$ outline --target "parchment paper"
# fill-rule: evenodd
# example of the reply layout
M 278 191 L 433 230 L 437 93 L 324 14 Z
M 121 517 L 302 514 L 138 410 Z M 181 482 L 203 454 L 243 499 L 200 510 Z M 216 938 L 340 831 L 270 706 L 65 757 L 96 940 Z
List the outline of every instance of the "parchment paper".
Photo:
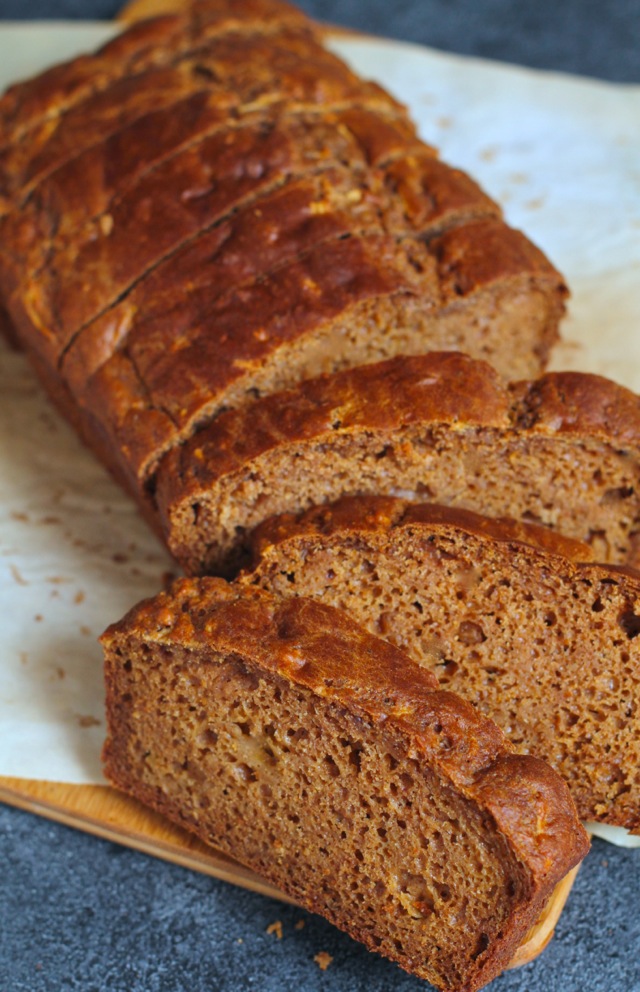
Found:
M 565 343 L 557 350 L 553 366 L 601 372 L 640 391 L 640 218 L 640 89 L 497 65 L 392 42 L 339 39 L 332 46 L 365 75 L 380 81 L 408 104 L 426 139 L 440 147 L 444 159 L 469 171 L 504 205 L 509 222 L 524 229 L 564 273 L 573 291 L 570 317 L 564 325 Z M 117 619 L 138 599 L 157 592 L 173 565 L 130 503 L 45 400 L 23 357 L 0 347 L 0 775 L 89 784 L 102 782 L 99 754 L 104 732 L 101 654 L 95 638 L 110 621 Z M 0 87 L 54 62 L 98 45 L 113 33 L 111 26 L 54 24 L 3 26 L 0 30 Z

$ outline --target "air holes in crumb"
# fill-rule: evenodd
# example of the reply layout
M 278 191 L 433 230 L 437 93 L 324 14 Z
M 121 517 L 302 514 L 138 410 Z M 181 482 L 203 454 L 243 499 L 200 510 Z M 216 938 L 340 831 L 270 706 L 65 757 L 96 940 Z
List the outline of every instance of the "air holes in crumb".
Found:
M 459 667 L 457 663 L 450 659 L 445 659 L 437 666 L 443 670 L 438 673 L 441 682 L 449 681 L 455 675 Z
M 603 504 L 614 503 L 627 499 L 633 495 L 634 491 L 633 487 L 620 487 L 606 490 L 601 500 Z
M 205 65 L 198 63 L 193 66 L 192 71 L 193 74 L 202 78 L 212 81 L 216 81 L 218 78 L 216 74 L 212 69 Z
M 356 771 L 358 773 L 360 772 L 361 764 L 361 756 L 360 749 L 354 747 L 351 750 L 349 756 L 349 763 Z
M 482 954 L 489 946 L 489 939 L 488 934 L 482 933 L 479 938 L 475 951 L 472 956 L 474 960 Z
M 618 621 L 619 625 L 623 629 L 630 640 L 635 638 L 640 632 L 640 616 L 636 614 L 633 610 L 629 608 L 620 614 Z
M 218 742 L 218 734 L 214 731 L 210 729 L 207 729 L 201 733 L 198 739 L 198 743 L 201 747 L 205 748 L 213 746 Z
M 464 621 L 458 626 L 457 637 L 463 644 L 468 645 L 478 644 L 482 643 L 487 639 L 482 628 L 479 624 L 469 621 Z
M 329 755 L 325 755 L 324 762 L 326 767 L 329 775 L 333 778 L 338 778 L 340 775 L 340 770 L 334 759 Z
M 241 781 L 250 782 L 255 782 L 257 779 L 255 772 L 250 766 L 244 763 L 238 763 L 234 769 L 234 773 Z
M 548 611 L 545 616 L 544 621 L 545 625 L 548 627 L 554 626 L 557 622 L 557 617 L 554 611 Z
M 600 596 L 598 596 L 592 605 L 592 611 L 597 612 L 602 612 L 605 608 Z

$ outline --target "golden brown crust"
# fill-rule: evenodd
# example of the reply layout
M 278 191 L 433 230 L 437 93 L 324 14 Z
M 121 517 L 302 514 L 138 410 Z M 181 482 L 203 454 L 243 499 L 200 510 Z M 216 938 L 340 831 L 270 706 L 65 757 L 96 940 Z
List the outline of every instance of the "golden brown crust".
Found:
M 368 102 L 401 115 L 405 110 L 378 87 L 355 76 L 346 65 L 321 46 L 305 31 L 283 31 L 275 36 L 232 34 L 214 38 L 203 49 L 182 55 L 175 63 L 151 67 L 138 74 L 124 76 L 107 89 L 95 94 L 51 122 L 47 121 L 28 141 L 7 146 L 0 157 L 0 187 L 8 199 L 18 203 L 42 180 L 93 144 L 100 142 L 153 111 L 176 104 L 197 90 L 207 90 L 216 95 L 218 107 L 230 111 L 279 111 L 284 105 L 317 108 L 328 104 Z
M 351 533 L 388 533 L 398 528 L 419 526 L 427 529 L 430 533 L 447 532 L 452 529 L 472 535 L 480 540 L 510 545 L 527 546 L 551 556 L 559 556 L 574 562 L 593 561 L 593 549 L 586 543 L 570 538 L 546 528 L 505 517 L 496 518 L 488 517 L 467 509 L 432 503 L 417 503 L 390 496 L 362 495 L 343 498 L 333 503 L 309 509 L 301 514 L 284 514 L 268 519 L 251 534 L 250 544 L 253 560 L 250 571 L 271 548 L 289 540 L 317 536 L 345 536 Z
M 576 436 L 593 435 L 613 441 L 620 447 L 627 446 L 637 448 L 640 444 L 640 397 L 624 387 L 598 375 L 576 372 L 555 372 L 546 374 L 536 381 L 513 384 L 510 389 L 513 400 L 513 420 L 516 426 L 543 434 L 563 434 Z
M 375 724 L 396 725 L 435 766 L 469 799 L 480 801 L 497 822 L 532 873 L 534 888 L 544 887 L 547 892 L 588 852 L 588 838 L 580 825 L 565 784 L 548 766 L 532 757 L 515 756 L 499 728 L 459 697 L 437 688 L 437 679 L 411 662 L 402 651 L 362 630 L 343 613 L 304 597 L 283 600 L 253 588 L 235 588 L 218 579 L 179 579 L 170 590 L 133 608 L 122 621 L 109 627 L 101 639 L 106 651 L 130 635 L 148 643 L 177 643 L 195 653 L 212 650 L 241 656 L 267 670 L 372 720 Z

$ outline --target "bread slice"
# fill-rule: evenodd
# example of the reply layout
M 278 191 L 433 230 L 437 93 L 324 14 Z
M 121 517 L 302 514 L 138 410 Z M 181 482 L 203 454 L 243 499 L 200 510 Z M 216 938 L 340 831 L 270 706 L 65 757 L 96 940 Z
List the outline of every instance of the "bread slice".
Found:
M 254 565 L 241 579 L 281 595 L 310 596 L 347 611 L 367 629 L 390 640 L 435 674 L 442 686 L 462 695 L 499 724 L 520 753 L 531 753 L 549 762 L 568 784 L 581 818 L 640 831 L 640 713 L 636 704 L 640 673 L 640 572 L 591 562 L 589 548 L 541 528 L 506 520 L 491 520 L 466 510 L 369 496 L 346 498 L 336 504 L 266 521 L 254 535 Z
M 205 317 L 212 323 L 233 291 L 267 279 L 273 273 L 328 242 L 346 238 L 388 234 L 398 236 L 429 233 L 434 237 L 463 220 L 495 216 L 499 210 L 463 173 L 455 173 L 436 159 L 414 156 L 410 176 L 422 183 L 421 196 L 408 189 L 405 196 L 387 195 L 386 186 L 406 163 L 400 162 L 374 170 L 360 170 L 352 163 L 351 168 L 327 168 L 290 180 L 258 199 L 249 196 L 234 212 L 179 248 L 154 268 L 117 303 L 83 329 L 68 346 L 61 360 L 61 372 L 82 403 L 93 390 L 93 377 L 123 349 L 135 359 L 163 324 L 184 327 Z M 72 303 L 72 296 L 65 287 L 64 298 Z M 329 252 L 341 250 L 338 245 L 328 247 Z
M 79 370 L 75 359 L 93 349 L 83 341 L 63 365 L 74 393 L 100 426 L 136 488 L 149 483 L 163 454 L 226 409 L 246 406 L 263 395 L 292 386 L 309 377 L 401 354 L 415 355 L 429 348 L 453 347 L 479 350 L 496 359 L 511 337 L 514 367 L 529 366 L 530 349 L 519 353 L 520 334 L 515 318 L 521 314 L 531 344 L 544 340 L 555 321 L 540 283 L 547 279 L 543 270 L 538 283 L 531 275 L 538 262 L 525 239 L 512 232 L 506 237 L 501 222 L 486 220 L 448 231 L 425 245 L 418 240 L 375 234 L 322 242 L 250 284 L 232 290 L 207 305 L 207 288 L 188 295 L 156 319 L 134 321 L 131 337 L 118 321 L 109 325 L 112 336 L 123 339 L 111 358 L 82 382 L 84 363 Z M 459 267 L 464 280 L 454 280 L 447 259 L 459 247 L 467 259 Z M 490 308 L 494 317 L 478 339 L 478 328 Z M 527 291 L 517 295 L 515 291 L 526 283 Z M 492 256 L 487 268 L 485 250 Z
M 296 512 L 347 495 L 381 494 L 472 509 L 490 516 L 508 516 L 540 523 L 592 545 L 599 559 L 619 563 L 633 558 L 640 511 L 640 400 L 634 394 L 601 377 L 577 373 L 550 373 L 535 381 L 504 386 L 489 366 L 458 353 L 434 353 L 400 358 L 306 381 L 296 389 L 265 397 L 246 409 L 227 412 L 166 455 L 156 473 L 154 498 L 170 550 L 187 572 L 232 572 L 241 565 L 248 534 L 265 519 L 283 512 Z
M 391 645 L 367 634 L 339 611 L 305 599 L 284 600 L 253 589 L 235 589 L 218 580 L 181 580 L 167 593 L 138 606 L 105 633 L 108 728 L 104 765 L 110 781 L 263 875 L 289 895 L 412 972 L 444 989 L 472 992 L 494 977 L 505 965 L 541 909 L 554 884 L 585 855 L 588 845 L 564 783 L 547 765 L 533 758 L 513 754 L 498 729 L 455 695 L 437 690 L 437 680 Z
M 155 292 L 146 284 L 170 286 L 172 293 L 164 289 L 164 309 L 174 309 L 191 294 L 195 270 L 184 259 L 199 253 L 199 270 L 213 271 L 222 246 L 226 265 L 222 281 L 228 291 L 240 277 L 242 255 L 254 245 L 226 244 L 230 232 L 245 231 L 248 223 L 257 228 L 257 239 L 270 235 L 274 265 L 295 257 L 300 250 L 300 226 L 308 243 L 328 234 L 326 221 L 336 218 L 334 237 L 366 230 L 401 234 L 433 234 L 465 218 L 499 215 L 499 209 L 466 177 L 436 163 L 430 150 L 416 145 L 411 177 L 424 185 L 419 198 L 411 189 L 404 200 L 397 190 L 398 165 L 390 172 L 367 169 L 355 140 L 333 140 L 338 123 L 328 127 L 312 117 L 296 114 L 277 122 L 254 117 L 240 126 L 223 128 L 150 171 L 105 212 L 58 249 L 50 243 L 48 250 L 36 242 L 35 253 L 42 268 L 28 272 L 35 259 L 23 256 L 3 267 L 5 291 L 15 282 L 10 299 L 26 337 L 38 336 L 52 342 L 52 360 L 58 360 L 84 327 L 91 341 L 105 323 L 129 326 L 124 314 L 146 313 L 145 305 L 155 300 Z M 209 307 L 216 302 L 216 285 L 207 287 Z M 252 273 L 254 277 L 269 272 L 268 261 Z M 334 152 L 345 161 L 332 164 Z M 20 282 L 16 275 L 22 268 L 27 273 Z

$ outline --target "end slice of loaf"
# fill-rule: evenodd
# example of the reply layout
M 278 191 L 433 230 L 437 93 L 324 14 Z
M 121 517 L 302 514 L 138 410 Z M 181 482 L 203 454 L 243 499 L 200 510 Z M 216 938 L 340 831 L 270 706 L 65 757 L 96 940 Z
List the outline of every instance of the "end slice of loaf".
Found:
M 442 687 L 457 692 L 498 723 L 518 750 L 546 759 L 566 781 L 582 818 L 640 831 L 640 714 L 637 704 L 640 668 L 640 572 L 591 562 L 590 548 L 544 529 L 508 520 L 492 520 L 461 509 L 370 496 L 347 498 L 331 506 L 312 509 L 298 518 L 288 515 L 268 521 L 254 535 L 255 566 L 242 580 L 283 595 L 310 596 L 347 611 L 367 629 L 391 640 L 437 676 Z
M 399 649 L 366 633 L 342 613 L 310 600 L 280 598 L 256 590 L 234 588 L 217 579 L 180 580 L 170 592 L 138 606 L 104 634 L 109 735 L 105 748 L 106 772 L 112 782 L 265 876 L 309 909 L 317 911 L 367 945 L 443 989 L 472 992 L 494 977 L 508 962 L 558 880 L 585 855 L 588 845 L 564 783 L 544 762 L 513 754 L 497 727 L 452 693 L 439 691 L 434 676 L 414 665 Z
M 504 386 L 491 366 L 458 353 L 434 353 L 400 358 L 306 381 L 297 388 L 263 398 L 249 408 L 223 414 L 165 457 L 158 471 L 155 498 L 170 550 L 188 572 L 231 571 L 239 565 L 248 533 L 268 517 L 285 512 L 295 512 L 348 495 L 381 494 L 472 509 L 490 516 L 508 516 L 540 523 L 592 545 L 598 558 L 618 563 L 633 559 L 640 512 L 640 400 L 633 393 L 599 376 L 576 373 L 550 373 L 535 381 Z

